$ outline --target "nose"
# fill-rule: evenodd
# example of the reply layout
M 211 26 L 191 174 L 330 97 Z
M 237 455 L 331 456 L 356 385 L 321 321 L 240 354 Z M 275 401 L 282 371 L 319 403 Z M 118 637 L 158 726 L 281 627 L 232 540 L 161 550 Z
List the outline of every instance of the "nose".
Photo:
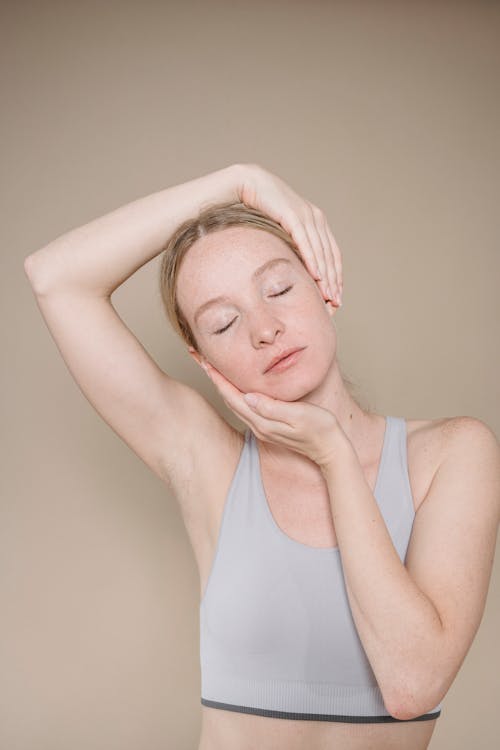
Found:
M 253 311 L 250 321 L 250 327 L 252 342 L 254 346 L 258 346 L 263 343 L 272 343 L 278 335 L 284 332 L 285 328 L 283 321 L 279 318 L 267 308 L 262 307 Z

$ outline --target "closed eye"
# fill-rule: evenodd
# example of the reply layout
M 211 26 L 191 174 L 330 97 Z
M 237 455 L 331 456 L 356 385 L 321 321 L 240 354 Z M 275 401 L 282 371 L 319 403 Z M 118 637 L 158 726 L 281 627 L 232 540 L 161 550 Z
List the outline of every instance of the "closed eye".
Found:
M 293 285 L 291 285 L 289 286 L 280 292 L 274 295 L 269 295 L 274 297 L 276 296 L 280 296 L 287 293 L 289 291 L 290 291 Z
M 281 296 L 289 292 L 293 287 L 293 285 L 291 285 L 286 288 L 280 292 L 273 295 L 269 295 L 272 297 L 276 297 Z M 224 332 L 230 328 L 236 318 L 234 318 L 228 325 L 223 328 L 219 330 L 214 332 L 217 336 L 218 335 Z

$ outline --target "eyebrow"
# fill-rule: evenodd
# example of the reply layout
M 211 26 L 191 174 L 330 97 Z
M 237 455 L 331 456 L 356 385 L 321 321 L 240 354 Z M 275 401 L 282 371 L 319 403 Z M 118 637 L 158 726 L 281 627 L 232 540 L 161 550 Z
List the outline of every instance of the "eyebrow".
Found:
M 288 258 L 280 257 L 279 258 L 275 258 L 268 261 L 256 269 L 252 274 L 251 279 L 254 280 L 258 278 L 268 270 L 281 263 L 292 265 L 291 261 Z M 198 308 L 194 316 L 195 322 L 203 312 L 209 307 L 217 303 L 230 301 L 230 298 L 225 295 L 221 295 L 207 301 Z

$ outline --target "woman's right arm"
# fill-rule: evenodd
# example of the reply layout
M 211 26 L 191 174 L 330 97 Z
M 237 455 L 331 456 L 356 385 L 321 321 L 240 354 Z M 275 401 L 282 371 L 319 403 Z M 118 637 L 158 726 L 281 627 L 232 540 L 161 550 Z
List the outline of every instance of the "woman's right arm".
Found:
M 160 253 L 171 235 L 183 221 L 198 214 L 199 210 L 209 204 L 240 201 L 264 212 L 280 223 L 295 240 L 313 277 L 317 263 L 323 276 L 323 285 L 329 279 L 334 282 L 341 269 L 340 253 L 322 212 L 296 193 L 284 181 L 255 164 L 235 164 L 136 200 L 57 238 L 26 258 L 24 267 L 33 289 L 38 306 L 61 355 L 83 394 L 107 423 L 157 475 L 170 483 L 178 478 L 183 487 L 191 466 L 209 471 L 217 464 L 209 450 L 234 443 L 234 430 L 199 392 L 172 378 L 161 370 L 116 312 L 111 301 L 112 292 L 142 266 Z M 209 434 L 212 438 L 200 448 L 200 438 Z
M 83 394 L 112 429 L 160 478 L 170 483 L 195 459 L 193 443 L 201 433 L 213 435 L 215 440 L 227 440 L 231 428 L 201 394 L 162 371 L 117 313 L 111 301 L 113 291 L 143 265 L 161 252 L 169 237 L 185 219 L 196 216 L 204 204 L 239 200 L 238 189 L 246 165 L 233 165 L 136 200 L 59 237 L 28 257 L 24 266 L 41 313 L 64 361 Z
M 109 213 L 58 237 L 26 258 L 24 268 L 35 293 L 40 296 L 61 292 L 67 293 L 72 291 L 108 299 L 120 285 L 142 266 L 159 254 L 170 236 L 183 221 L 196 215 L 203 204 L 230 201 L 239 201 L 238 188 L 245 165 L 234 164 L 190 181 L 158 191 L 120 207 Z

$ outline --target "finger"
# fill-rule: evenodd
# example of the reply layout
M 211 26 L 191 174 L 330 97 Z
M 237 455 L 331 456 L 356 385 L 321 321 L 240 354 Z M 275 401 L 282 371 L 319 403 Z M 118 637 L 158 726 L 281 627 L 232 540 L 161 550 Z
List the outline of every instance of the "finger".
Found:
M 308 219 L 305 223 L 305 229 L 315 256 L 316 262 L 321 274 L 322 284 L 325 294 L 327 294 L 326 287 L 328 282 L 327 271 L 327 265 L 325 255 L 325 249 L 316 225 L 316 212 L 315 207 L 311 206 L 308 209 Z
M 296 214 L 293 212 L 287 219 L 283 217 L 281 222 L 285 229 L 289 232 L 299 251 L 309 273 L 316 280 L 320 280 L 322 276 L 321 270 L 318 265 L 310 240 L 304 225 L 300 220 Z
M 319 213 L 316 216 L 318 234 L 321 238 L 323 246 L 325 249 L 325 255 L 327 268 L 326 271 L 326 280 L 327 290 L 326 288 L 327 299 L 331 300 L 338 304 L 335 294 L 338 287 L 337 284 L 337 277 L 333 252 L 330 244 L 330 240 L 326 230 L 324 214 L 318 209 Z
M 333 235 L 329 226 L 328 222 L 326 222 L 326 229 L 330 242 L 335 262 L 336 273 L 337 275 L 337 280 L 341 295 L 343 290 L 343 276 L 342 259 L 342 255 L 340 250 Z
M 254 408 L 243 398 L 244 394 L 228 380 L 215 368 L 208 363 L 204 368 L 221 395 L 225 403 L 234 413 L 254 430 L 259 430 L 263 433 L 273 429 L 278 433 L 282 430 L 284 426 L 282 422 L 270 420 L 266 417 L 259 414 L 259 410 Z M 260 394 L 254 394 L 258 400 L 268 397 Z
M 291 402 L 285 402 L 260 393 L 251 393 L 243 394 L 243 398 L 247 404 L 247 400 L 249 396 L 251 400 L 250 407 L 257 416 L 264 419 L 269 426 L 274 425 L 278 429 L 283 429 L 285 426 L 293 429 L 298 415 L 297 412 L 300 406 Z
M 265 434 L 273 432 L 286 438 L 293 429 L 290 420 L 294 418 L 292 412 L 295 411 L 295 419 L 301 409 L 301 405 L 278 400 L 261 393 L 244 394 L 208 363 L 204 368 L 207 372 L 218 389 L 228 407 L 232 409 L 235 413 L 253 429 Z M 251 395 L 256 397 L 258 404 L 254 407 L 250 406 L 243 396 Z
M 242 392 L 221 373 L 209 363 L 202 363 L 203 368 L 214 384 L 227 404 L 233 408 L 233 405 L 236 405 L 236 399 L 243 396 Z

